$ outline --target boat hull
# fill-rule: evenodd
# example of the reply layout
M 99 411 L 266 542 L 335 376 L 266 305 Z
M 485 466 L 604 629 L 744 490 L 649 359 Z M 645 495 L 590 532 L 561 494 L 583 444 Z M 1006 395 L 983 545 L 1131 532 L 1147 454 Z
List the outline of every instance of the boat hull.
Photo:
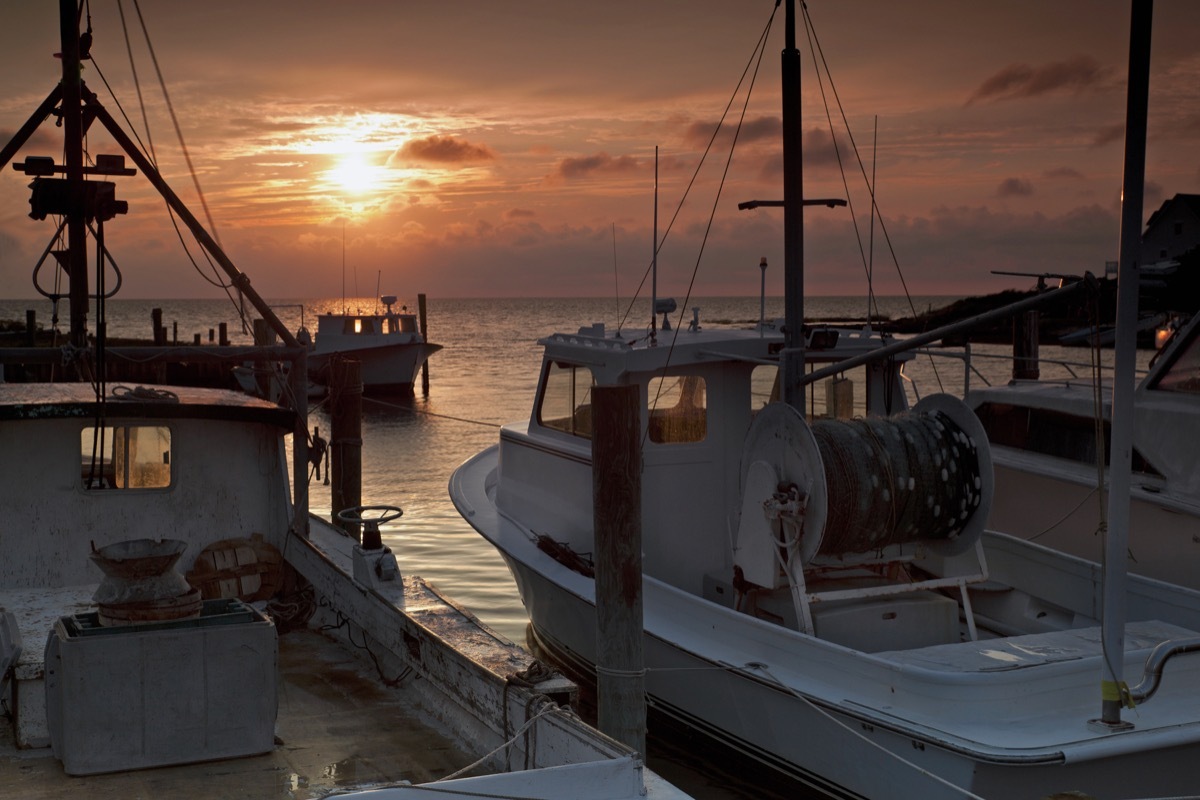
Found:
M 937 729 L 936 710 L 915 724 L 889 703 L 888 694 L 911 703 L 902 667 L 884 666 L 882 660 L 790 631 L 647 578 L 643 585 L 645 680 L 648 708 L 702 735 L 709 745 L 753 759 L 773 778 L 833 797 L 962 798 L 963 789 L 985 797 L 1043 797 L 1057 791 L 1080 791 L 1098 797 L 1118 798 L 1184 794 L 1195 789 L 1194 778 L 1185 776 L 1179 765 L 1189 763 L 1187 734 L 1165 742 L 1175 731 L 1136 747 L 1087 740 L 1087 709 L 1070 709 L 1080 733 L 1065 739 L 1062 748 L 1015 733 L 1001 735 L 990 743 L 972 742 Z M 493 505 L 498 476 L 495 449 L 469 460 L 451 479 L 451 495 L 464 517 L 501 552 L 512 572 L 538 641 L 577 672 L 594 675 L 597 634 L 593 581 L 557 562 L 535 546 L 533 534 Z M 966 704 L 979 687 L 965 681 L 942 696 L 930 695 L 928 703 Z M 1021 678 L 1003 676 L 995 694 L 1021 693 Z M 995 728 L 1020 728 L 1005 720 L 997 720 Z
M 1010 533 L 1088 560 L 1102 561 L 1104 544 L 1101 532 L 1101 501 L 1095 489 L 1095 470 L 1088 476 L 1073 464 L 1056 466 L 1029 454 L 1008 452 L 995 447 L 993 462 L 998 502 L 994 503 L 988 525 L 995 530 Z M 1200 574 L 1195 567 L 1200 551 L 1200 509 L 1182 500 L 1135 485 L 1130 492 L 1130 531 L 1128 571 L 1200 591 Z
M 309 357 L 309 374 L 311 379 L 319 383 L 328 384 L 330 380 L 330 362 L 337 358 L 358 360 L 360 367 L 363 389 L 366 393 L 411 392 L 419 371 L 429 357 L 441 349 L 440 345 L 425 343 L 389 344 L 336 351 L 327 353 L 313 352 Z

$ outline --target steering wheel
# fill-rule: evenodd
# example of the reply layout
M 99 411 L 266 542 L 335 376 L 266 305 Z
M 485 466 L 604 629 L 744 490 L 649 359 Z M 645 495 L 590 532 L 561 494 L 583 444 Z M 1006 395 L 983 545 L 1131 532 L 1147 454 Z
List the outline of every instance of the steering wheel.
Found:
M 344 522 L 363 526 L 361 541 L 362 547 L 366 550 L 377 550 L 383 548 L 379 525 L 402 517 L 403 511 L 400 507 L 388 505 L 378 505 L 364 506 L 360 505 L 343 509 L 336 514 L 337 519 Z M 364 516 L 367 512 L 376 515 L 369 518 Z
M 337 517 L 341 521 L 365 526 L 378 525 L 395 520 L 403 515 L 403 511 L 399 506 L 383 505 L 373 505 L 369 506 L 361 505 L 344 509 L 338 512 Z M 379 515 L 370 518 L 364 517 L 365 513 L 373 513 Z

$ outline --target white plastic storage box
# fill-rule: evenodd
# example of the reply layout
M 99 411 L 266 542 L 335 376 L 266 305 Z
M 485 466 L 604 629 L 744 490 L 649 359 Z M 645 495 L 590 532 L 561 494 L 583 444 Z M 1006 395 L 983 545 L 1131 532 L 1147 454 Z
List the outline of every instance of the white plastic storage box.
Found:
M 206 601 L 200 617 L 192 620 L 101 628 L 94 613 L 59 618 L 46 645 L 45 670 L 47 716 L 52 749 L 68 774 L 81 775 L 203 761 L 264 753 L 272 750 L 277 709 L 276 678 L 278 652 L 275 626 L 266 616 L 238 600 Z

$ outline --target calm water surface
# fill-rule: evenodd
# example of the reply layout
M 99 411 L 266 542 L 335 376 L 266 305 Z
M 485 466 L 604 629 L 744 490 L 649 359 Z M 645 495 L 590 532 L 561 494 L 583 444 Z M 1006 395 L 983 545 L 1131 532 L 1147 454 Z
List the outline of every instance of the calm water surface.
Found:
M 363 401 L 363 504 L 402 506 L 405 515 L 383 532 L 405 572 L 428 579 L 502 635 L 524 645 L 527 619 L 512 579 L 499 555 L 460 518 L 448 497 L 447 486 L 452 471 L 466 459 L 497 442 L 499 425 L 529 416 L 541 358 L 537 337 L 602 321 L 610 330 L 617 325 L 618 305 L 612 299 L 555 299 L 447 300 L 431 297 L 428 303 L 429 339 L 445 347 L 430 360 L 430 392 L 409 398 Z M 151 308 L 161 308 L 169 332 L 177 324 L 179 341 L 189 342 L 226 321 L 233 343 L 250 343 L 229 301 L 110 301 L 107 310 L 110 336 L 150 337 Z M 677 754 L 651 765 L 698 797 L 728 798 L 765 796 L 762 790 L 747 795 L 734 778 L 689 765 L 686 755 Z M 687 307 L 699 306 L 704 327 L 749 327 L 759 319 L 758 297 L 693 299 Z M 346 307 L 367 311 L 375 307 L 373 298 L 358 300 L 282 300 L 275 305 L 282 320 L 294 331 L 301 324 L 301 304 L 306 326 L 315 330 L 315 313 Z M 937 391 L 939 380 L 945 391 L 960 393 L 964 378 L 963 366 L 941 361 L 935 373 L 928 359 L 917 359 L 905 369 L 923 395 Z M 812 318 L 848 318 L 862 315 L 865 303 L 859 298 L 809 298 L 805 311 Z M 975 346 L 975 352 L 1000 356 L 982 366 L 983 377 L 994 383 L 1009 379 L 1011 349 L 1006 346 Z M 49 325 L 52 311 L 45 301 L 0 301 L 0 319 L 24 319 L 26 308 L 36 309 L 39 322 Z M 310 491 L 313 512 L 329 516 L 330 487 L 315 482 Z M 880 298 L 881 311 L 896 318 L 910 313 L 907 301 L 900 298 Z M 1042 347 L 1043 357 L 1065 354 L 1075 361 L 1086 362 L 1088 351 Z M 320 404 L 311 411 L 310 422 L 328 436 L 329 418 Z M 946 305 L 955 298 L 914 298 L 917 310 Z M 628 330 L 644 328 L 649 302 L 637 304 L 638 323 L 623 325 Z M 783 315 L 782 299 L 767 298 L 767 318 Z M 400 300 L 416 309 L 416 296 Z M 1149 354 L 1140 354 L 1142 367 Z

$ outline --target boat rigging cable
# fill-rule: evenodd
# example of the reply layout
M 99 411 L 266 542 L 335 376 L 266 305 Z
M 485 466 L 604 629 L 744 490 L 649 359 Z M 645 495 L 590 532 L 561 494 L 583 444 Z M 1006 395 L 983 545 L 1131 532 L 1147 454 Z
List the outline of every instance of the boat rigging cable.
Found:
M 697 179 L 718 136 L 722 132 L 725 120 L 745 81 L 752 65 L 756 73 L 762 58 L 774 18 L 773 12 L 753 51 L 707 144 L 663 235 L 656 246 L 659 251 L 664 245 Z M 651 273 L 654 261 L 645 268 L 642 278 L 618 327 L 619 330 L 631 314 L 633 303 L 640 294 Z M 684 311 L 680 311 L 680 321 L 682 321 Z
M 872 275 L 862 243 L 862 235 L 858 228 L 853 202 L 833 125 L 822 75 L 828 78 L 830 91 L 841 113 L 842 121 L 865 183 L 869 188 L 873 222 L 878 217 L 880 230 L 884 237 L 912 315 L 916 317 L 917 313 L 897 256 L 876 201 L 874 180 L 869 179 L 850 126 L 818 38 L 806 4 L 802 2 L 801 7 L 810 52 L 830 131 L 830 136 L 841 174 L 852 223 L 867 276 L 869 291 L 872 281 Z M 929 355 L 930 365 L 938 382 L 940 392 L 944 390 L 933 356 Z
M 135 126 L 98 65 L 92 57 L 93 66 L 131 132 L 133 137 L 150 162 L 157 168 L 158 162 L 150 125 L 122 2 L 117 3 L 128 58 L 145 132 L 146 142 L 142 141 Z M 214 239 L 219 244 L 219 235 L 191 159 L 150 38 L 138 1 L 134 0 L 134 5 L 165 101 L 175 128 L 178 140 Z M 234 298 L 230 290 L 235 286 L 222 280 L 218 269 L 207 250 L 201 245 L 200 249 L 212 273 L 212 278 L 201 268 L 190 249 L 180 228 L 178 219 L 168 203 L 167 208 L 172 225 L 187 258 L 201 278 L 214 287 L 222 289 L 235 308 L 241 320 L 244 334 L 250 329 L 245 314 L 244 305 Z M 88 31 L 91 32 L 90 4 L 88 0 Z
M 670 366 L 674 346 L 679 334 L 695 283 L 722 192 L 732 161 L 735 148 L 744 123 L 757 74 L 766 51 L 766 45 L 779 4 L 776 3 L 752 55 L 722 116 L 705 151 L 706 157 L 712 144 L 720 132 L 737 93 L 753 65 L 750 81 L 738 120 L 725 164 L 712 205 L 688 286 L 668 352 L 664 369 Z M 660 381 L 656 395 L 650 404 L 651 409 L 655 409 L 666 383 Z M 643 435 L 643 446 L 649 435 L 649 425 Z M 686 192 L 676 212 L 676 217 L 686 198 Z M 652 308 L 652 322 L 656 310 Z M 697 175 L 704 159 L 697 168 Z

